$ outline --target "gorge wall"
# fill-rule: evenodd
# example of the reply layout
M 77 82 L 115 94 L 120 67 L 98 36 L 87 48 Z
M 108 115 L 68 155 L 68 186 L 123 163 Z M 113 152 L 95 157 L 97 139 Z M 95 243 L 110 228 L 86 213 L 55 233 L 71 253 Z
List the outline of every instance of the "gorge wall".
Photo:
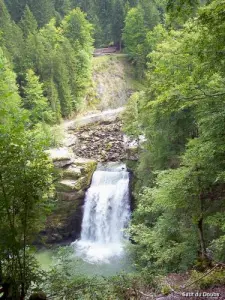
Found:
M 42 244 L 68 243 L 73 241 L 79 236 L 82 218 L 82 207 L 86 189 L 90 186 L 91 179 L 97 165 L 98 161 L 75 157 L 73 152 L 68 148 L 59 148 L 57 149 L 52 149 L 48 151 L 50 157 L 53 161 L 55 169 L 55 186 L 56 190 L 54 200 L 53 198 L 54 209 L 47 219 L 45 229 L 40 234 L 39 243 Z

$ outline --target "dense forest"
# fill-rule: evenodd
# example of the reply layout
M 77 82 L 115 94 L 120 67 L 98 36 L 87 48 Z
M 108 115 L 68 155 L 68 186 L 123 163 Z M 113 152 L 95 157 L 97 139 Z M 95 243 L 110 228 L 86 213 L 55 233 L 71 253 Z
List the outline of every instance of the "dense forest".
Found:
M 137 43 L 132 44 L 127 35 L 131 20 L 130 14 L 139 19 L 137 10 L 132 9 L 128 14 L 125 24 L 125 41 L 134 48 L 133 52 L 137 62 L 142 61 L 139 52 L 140 48 L 147 52 L 146 79 L 146 91 L 132 96 L 126 116 L 127 120 L 126 130 L 134 135 L 145 134 L 147 141 L 144 147 L 138 167 L 138 174 L 137 193 L 138 205 L 134 213 L 133 224 L 131 228 L 132 235 L 137 244 L 136 253 L 138 264 L 148 272 L 153 270 L 165 272 L 173 272 L 185 270 L 195 264 L 206 265 L 213 259 L 217 261 L 223 261 L 225 252 L 224 235 L 224 161 L 223 157 L 224 145 L 224 89 L 223 85 L 224 77 L 223 71 L 224 33 L 224 1 L 213 1 L 207 6 L 200 7 L 195 16 L 183 24 L 180 20 L 173 17 L 173 23 L 168 31 L 162 24 L 156 25 L 152 31 L 147 32 L 147 41 L 134 47 Z M 136 119 L 133 123 L 129 122 L 129 118 Z
M 224 85 L 225 21 L 225 0 L 219 0 L 42 0 L 38 1 L 30 0 L 0 0 L 0 219 L 0 284 L 4 293 L 0 299 L 24 300 L 41 287 L 56 299 L 139 299 L 124 294 L 134 282 L 153 286 L 155 276 L 183 272 L 193 269 L 203 272 L 217 263 L 224 266 L 225 260 L 225 93 Z M 143 89 L 133 94 L 130 98 L 123 114 L 124 132 L 136 140 L 144 134 L 146 141 L 139 144 L 139 161 L 131 166 L 134 174 L 134 208 L 129 232 L 132 242 L 130 249 L 137 273 L 134 277 L 123 275 L 109 279 L 88 278 L 76 275 L 70 277 L 65 253 L 61 250 L 59 261 L 60 268 L 56 267 L 48 273 L 41 271 L 35 258 L 33 243 L 53 205 L 53 186 L 54 171 L 45 150 L 53 144 L 52 127 L 79 112 L 86 104 L 85 98 L 92 83 L 92 59 L 94 48 L 111 46 L 115 46 L 124 53 L 135 68 L 135 76 L 142 84 Z M 224 284 L 224 270 L 220 270 L 219 283 Z

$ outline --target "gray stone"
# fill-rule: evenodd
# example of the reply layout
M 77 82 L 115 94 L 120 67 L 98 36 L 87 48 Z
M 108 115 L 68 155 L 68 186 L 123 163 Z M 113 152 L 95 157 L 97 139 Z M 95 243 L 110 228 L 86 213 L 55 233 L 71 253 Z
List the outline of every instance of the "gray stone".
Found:
M 47 150 L 46 151 L 46 152 L 52 160 L 53 162 L 58 161 L 65 161 L 72 160 L 72 159 L 74 156 L 73 152 L 67 148 L 65 147 L 61 147 L 63 148 L 58 148 Z
M 66 178 L 69 179 L 79 179 L 77 178 L 81 177 L 82 173 L 82 169 L 81 167 L 77 167 L 73 165 L 70 165 L 69 167 L 63 170 L 63 174 L 62 176 L 65 180 Z

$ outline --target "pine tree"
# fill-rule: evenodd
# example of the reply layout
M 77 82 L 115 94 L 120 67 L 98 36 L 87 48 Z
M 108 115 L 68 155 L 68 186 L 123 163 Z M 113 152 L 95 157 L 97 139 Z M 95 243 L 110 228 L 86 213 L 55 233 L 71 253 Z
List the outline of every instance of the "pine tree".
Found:
M 55 14 L 54 3 L 53 1 L 43 0 L 35 1 L 37 0 L 28 0 L 28 2 L 27 3 L 34 16 L 38 23 L 39 27 L 41 27 L 48 23 Z
M 9 12 L 13 20 L 17 23 L 19 22 L 24 12 L 25 7 L 27 3 L 27 0 L 7 0 L 3 1 L 5 2 Z
M 160 21 L 160 17 L 159 12 L 156 5 L 155 5 L 154 1 L 144 0 L 140 0 L 139 3 L 143 11 L 144 17 L 145 25 L 147 29 L 152 30 Z
M 58 94 L 60 102 L 62 116 L 65 117 L 69 117 L 72 113 L 73 108 L 72 106 L 73 98 L 71 88 L 69 82 L 69 71 L 64 61 L 65 58 L 63 48 L 59 47 L 56 54 L 54 58 L 54 81 L 56 84 Z
M 2 47 L 7 56 L 7 58 L 14 62 L 15 61 L 22 55 L 23 43 L 22 33 L 19 27 L 12 21 L 10 16 L 4 3 L 3 0 L 0 0 L 0 28 L 1 34 L 0 38 Z
M 24 88 L 23 107 L 30 111 L 30 119 L 33 125 L 39 122 L 51 122 L 51 118 L 52 118 L 49 108 L 48 101 L 43 95 L 43 84 L 39 82 L 39 80 L 38 76 L 36 76 L 32 70 L 28 70 L 26 76 L 26 84 Z
M 37 31 L 38 26 L 37 23 L 36 18 L 35 20 L 34 16 L 27 5 L 26 5 L 22 18 L 19 24 L 21 29 L 22 29 L 24 37 L 27 38 L 29 34 L 35 34 Z
M 48 100 L 50 102 L 51 108 L 54 114 L 53 115 L 55 122 L 59 123 L 61 120 L 61 110 L 59 98 L 57 88 L 54 82 L 53 78 L 52 78 L 47 81 L 45 81 L 44 88 L 45 93 Z
M 59 13 L 61 17 L 63 17 L 69 13 L 71 9 L 71 0 L 55 0 L 55 10 Z
M 62 23 L 63 35 L 69 39 L 75 48 L 76 47 L 80 47 L 88 53 L 91 54 L 92 50 L 93 41 L 92 34 L 93 27 L 92 26 L 86 19 L 86 15 L 78 8 L 73 10 L 70 14 L 65 17 Z

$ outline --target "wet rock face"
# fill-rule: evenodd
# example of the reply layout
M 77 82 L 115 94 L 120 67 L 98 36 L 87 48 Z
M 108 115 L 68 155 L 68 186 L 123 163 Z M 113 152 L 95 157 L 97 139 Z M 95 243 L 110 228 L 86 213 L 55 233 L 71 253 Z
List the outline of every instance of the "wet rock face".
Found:
M 99 162 L 114 161 L 118 161 L 122 160 L 126 158 L 126 151 L 124 143 L 123 134 L 121 128 L 122 126 L 121 121 L 117 120 L 113 122 L 103 122 L 101 123 L 88 125 L 74 131 L 74 133 L 78 139 L 78 144 L 72 149 L 76 155 L 97 160 Z
M 38 244 L 56 244 L 73 241 L 78 238 L 81 230 L 81 225 L 83 213 L 82 207 L 86 191 L 90 185 L 92 176 L 97 166 L 97 162 L 93 160 L 80 158 L 75 157 L 73 152 L 67 148 L 59 148 L 57 149 L 52 149 L 47 151 L 54 164 L 56 173 L 56 178 L 55 185 L 56 189 L 55 198 L 53 199 L 54 207 L 53 211 L 47 219 L 45 229 L 40 234 Z

